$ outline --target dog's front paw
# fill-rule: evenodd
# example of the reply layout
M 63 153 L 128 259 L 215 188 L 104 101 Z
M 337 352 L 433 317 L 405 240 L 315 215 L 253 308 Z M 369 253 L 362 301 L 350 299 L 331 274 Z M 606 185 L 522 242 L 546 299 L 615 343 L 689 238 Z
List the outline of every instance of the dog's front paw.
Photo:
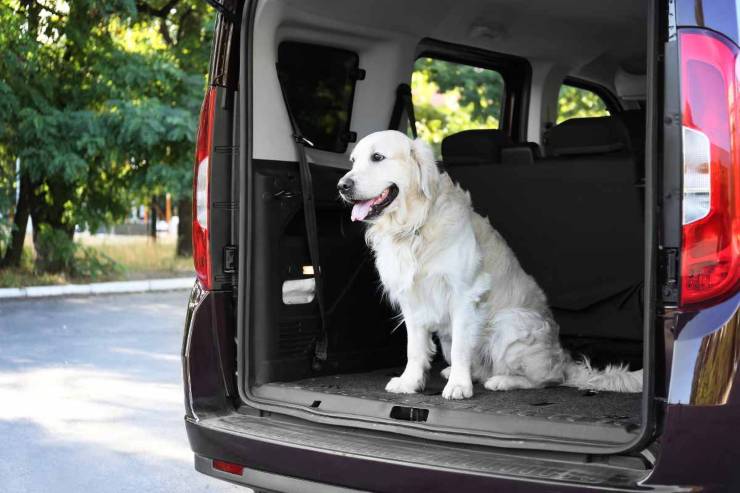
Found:
M 449 366 L 444 369 L 440 371 L 440 375 L 445 379 L 448 380 L 450 375 L 451 367 Z
M 422 383 L 417 380 L 405 379 L 402 377 L 393 377 L 388 383 L 385 388 L 386 391 L 392 393 L 397 393 L 408 394 L 415 393 L 420 390 L 422 390 Z
M 441 396 L 446 399 L 452 399 L 456 400 L 473 397 L 473 388 L 472 381 L 468 380 L 466 381 L 462 381 L 448 380 L 448 382 L 444 388 Z

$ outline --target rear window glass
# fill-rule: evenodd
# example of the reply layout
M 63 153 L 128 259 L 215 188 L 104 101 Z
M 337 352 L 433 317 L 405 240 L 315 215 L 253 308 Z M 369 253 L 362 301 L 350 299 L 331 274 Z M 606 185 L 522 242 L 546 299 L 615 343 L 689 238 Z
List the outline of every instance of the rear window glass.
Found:
M 419 136 L 431 144 L 435 150 L 436 155 L 440 156 L 441 141 L 448 135 L 471 129 L 497 129 L 501 127 L 501 118 L 505 89 L 503 76 L 498 71 L 437 59 L 425 57 L 416 60 L 412 77 L 412 94 L 416 119 L 416 126 Z
M 359 65 L 359 57 L 356 53 L 346 50 L 323 46 L 296 42 L 282 42 L 278 50 L 278 71 L 291 111 L 302 134 L 318 149 L 340 153 L 345 152 L 352 137 L 349 128 L 356 81 Z
M 590 90 L 566 84 L 563 84 L 560 88 L 558 99 L 558 117 L 556 123 L 560 123 L 566 120 L 574 118 L 593 117 L 601 117 L 610 115 L 608 108 L 602 97 Z

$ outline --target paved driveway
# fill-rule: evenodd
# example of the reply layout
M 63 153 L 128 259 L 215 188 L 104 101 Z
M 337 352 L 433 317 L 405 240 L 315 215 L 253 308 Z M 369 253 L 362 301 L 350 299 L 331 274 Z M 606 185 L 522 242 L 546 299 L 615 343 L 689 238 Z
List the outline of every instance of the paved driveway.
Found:
M 194 471 L 182 420 L 183 410 L 179 354 L 187 293 L 177 292 L 9 302 L 0 302 L 0 491 L 4 493 L 33 492 L 87 493 L 110 492 L 160 492 L 249 491 L 202 475 Z

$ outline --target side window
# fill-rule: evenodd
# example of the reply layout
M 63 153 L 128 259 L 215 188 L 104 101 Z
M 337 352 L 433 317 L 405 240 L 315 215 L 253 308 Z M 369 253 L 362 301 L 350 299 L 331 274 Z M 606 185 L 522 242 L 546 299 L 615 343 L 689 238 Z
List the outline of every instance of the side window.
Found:
M 440 157 L 441 142 L 447 136 L 467 129 L 500 129 L 505 90 L 503 77 L 498 71 L 425 57 L 417 60 L 414 66 L 411 85 L 418 135 L 433 146 L 436 156 Z
M 558 115 L 556 123 L 560 123 L 566 120 L 574 118 L 610 116 L 610 113 L 607 106 L 602 97 L 590 90 L 566 84 L 563 84 L 560 88 L 558 99 Z
M 278 75 L 289 103 L 290 109 L 302 134 L 312 142 L 314 148 L 338 153 L 345 152 L 348 144 L 352 139 L 350 124 L 356 82 L 359 75 L 359 58 L 357 53 L 341 49 L 298 42 L 286 41 L 280 44 L 278 50 Z

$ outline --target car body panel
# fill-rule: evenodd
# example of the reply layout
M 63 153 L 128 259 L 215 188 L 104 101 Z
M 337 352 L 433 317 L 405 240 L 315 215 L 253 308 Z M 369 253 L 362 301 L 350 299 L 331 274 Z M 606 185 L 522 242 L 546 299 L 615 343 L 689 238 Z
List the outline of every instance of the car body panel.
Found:
M 666 390 L 656 389 L 656 400 L 648 405 L 658 412 L 661 452 L 651 473 L 615 468 L 606 470 L 565 461 L 547 461 L 522 452 L 469 446 L 471 456 L 478 454 L 488 471 L 426 460 L 428 453 L 444 446 L 451 458 L 460 452 L 457 446 L 431 441 L 291 420 L 276 413 L 261 411 L 243 405 L 236 378 L 238 352 L 233 341 L 243 323 L 237 323 L 235 306 L 249 294 L 241 292 L 237 298 L 231 290 L 206 292 L 196 285 L 190 300 L 183 344 L 183 368 L 186 399 L 186 427 L 198 470 L 229 481 L 271 489 L 276 478 L 289 478 L 279 487 L 292 489 L 304 485 L 306 490 L 323 485 L 378 491 L 418 490 L 433 491 L 480 491 L 611 491 L 701 489 L 705 491 L 740 491 L 740 448 L 734 444 L 740 434 L 740 338 L 739 316 L 740 293 L 716 306 L 692 312 L 682 312 L 674 307 L 665 311 L 667 363 Z M 738 43 L 738 12 L 736 0 L 669 0 L 665 5 L 674 16 L 669 20 L 674 30 L 684 27 L 713 29 Z M 232 51 L 239 29 L 218 30 L 215 41 L 224 43 L 211 67 L 219 67 L 213 81 L 234 90 L 239 58 Z M 209 467 L 212 459 L 231 461 L 248 467 L 239 479 Z M 240 88 L 246 99 L 230 107 L 247 108 L 247 88 Z M 246 265 L 248 253 L 239 250 L 240 266 Z M 252 116 L 239 114 L 244 128 Z M 388 451 L 406 450 L 405 459 Z M 250 137 L 239 136 L 246 145 Z M 236 207 L 234 194 L 229 207 Z M 247 191 L 239 190 L 242 200 Z M 221 285 L 229 287 L 229 278 Z

